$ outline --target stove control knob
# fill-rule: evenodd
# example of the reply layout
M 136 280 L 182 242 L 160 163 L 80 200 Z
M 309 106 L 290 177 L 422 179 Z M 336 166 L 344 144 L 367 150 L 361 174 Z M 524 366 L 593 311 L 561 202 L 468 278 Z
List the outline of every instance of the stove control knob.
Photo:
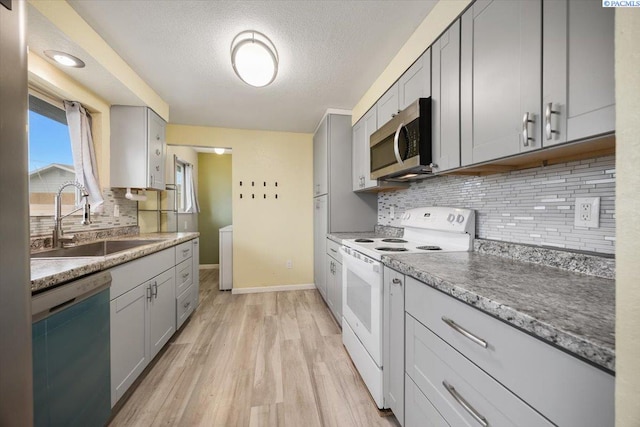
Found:
M 447 221 L 451 223 L 453 223 L 454 222 L 456 218 L 454 214 L 449 214 L 447 218 Z
M 463 215 L 459 214 L 456 219 L 456 222 L 460 224 L 464 222 L 465 218 Z

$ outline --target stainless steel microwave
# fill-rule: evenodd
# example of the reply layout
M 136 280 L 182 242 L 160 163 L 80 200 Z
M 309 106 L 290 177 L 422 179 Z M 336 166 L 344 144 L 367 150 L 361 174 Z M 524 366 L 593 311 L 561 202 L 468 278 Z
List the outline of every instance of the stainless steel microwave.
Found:
M 392 119 L 371 135 L 370 140 L 370 167 L 371 179 L 380 179 L 388 181 L 406 181 L 419 179 L 432 174 L 431 113 L 431 97 L 421 98 L 396 115 Z

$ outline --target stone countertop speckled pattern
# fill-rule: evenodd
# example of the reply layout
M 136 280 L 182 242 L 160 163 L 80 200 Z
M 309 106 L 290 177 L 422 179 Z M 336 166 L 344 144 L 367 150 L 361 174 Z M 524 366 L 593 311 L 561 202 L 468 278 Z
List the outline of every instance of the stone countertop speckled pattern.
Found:
M 116 240 L 146 240 L 150 239 L 159 240 L 157 242 L 122 251 L 105 256 L 69 258 L 37 258 L 31 259 L 31 291 L 36 292 L 86 275 L 95 272 L 107 269 L 126 262 L 148 255 L 198 237 L 200 233 L 194 232 L 182 232 L 180 233 L 150 233 L 124 237 Z
M 613 280 L 564 271 L 560 269 L 513 260 L 492 255 L 464 252 L 466 253 L 414 254 L 382 256 L 382 262 L 389 267 L 410 276 L 535 336 L 611 372 L 615 371 L 615 285 Z

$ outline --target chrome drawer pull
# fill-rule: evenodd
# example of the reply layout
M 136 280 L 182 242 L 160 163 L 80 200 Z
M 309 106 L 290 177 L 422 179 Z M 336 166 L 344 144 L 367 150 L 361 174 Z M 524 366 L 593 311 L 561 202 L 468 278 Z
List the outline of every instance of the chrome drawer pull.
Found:
M 184 273 L 183 275 L 182 273 L 182 278 L 185 279 L 189 276 L 189 273 Z
M 525 146 L 529 146 L 529 141 L 533 141 L 534 139 L 529 136 L 529 132 L 528 129 L 529 123 L 534 123 L 534 120 L 530 119 L 534 116 L 528 112 L 526 112 L 523 117 L 522 126 L 522 135 L 523 145 Z
M 396 278 L 395 277 L 392 281 L 392 283 L 398 285 L 402 285 L 402 281 L 400 279 Z
M 331 251 L 335 253 L 337 253 L 337 250 L 333 248 L 330 248 Z
M 559 114 L 560 112 L 559 111 L 555 111 L 551 108 L 553 107 L 552 103 L 548 103 L 546 106 L 545 111 L 545 129 L 546 139 L 551 141 L 553 133 L 554 134 L 558 134 L 560 133 L 556 130 L 552 130 L 551 118 L 552 114 Z
M 483 348 L 487 348 L 487 342 L 484 340 L 474 335 L 457 324 L 452 320 L 442 315 L 441 320 L 456 331 L 472 341 L 477 344 L 483 347 Z
M 186 254 L 188 253 L 190 249 L 186 248 L 188 249 L 184 249 L 182 250 L 183 254 L 187 255 Z
M 450 385 L 444 380 L 443 380 L 442 384 L 455 400 L 459 404 L 481 425 L 484 427 L 488 427 L 488 423 L 485 417 L 478 412 L 458 393 L 454 387 Z

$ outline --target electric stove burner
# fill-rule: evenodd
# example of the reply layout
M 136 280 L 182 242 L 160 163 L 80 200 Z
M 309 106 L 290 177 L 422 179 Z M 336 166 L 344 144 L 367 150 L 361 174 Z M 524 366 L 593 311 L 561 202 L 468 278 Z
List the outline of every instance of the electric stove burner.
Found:
M 382 239 L 382 242 L 391 243 L 407 243 L 407 241 L 402 239 L 396 238 L 385 238 L 387 239 Z
M 358 238 L 360 239 L 355 239 L 355 242 L 360 243 L 373 243 L 373 240 L 364 238 Z
M 407 251 L 407 249 L 403 247 L 378 247 L 374 249 L 381 251 L 394 252 L 402 252 Z
M 442 250 L 442 248 L 438 246 L 430 246 L 426 245 L 428 246 L 418 246 L 416 249 L 431 251 L 437 251 Z

